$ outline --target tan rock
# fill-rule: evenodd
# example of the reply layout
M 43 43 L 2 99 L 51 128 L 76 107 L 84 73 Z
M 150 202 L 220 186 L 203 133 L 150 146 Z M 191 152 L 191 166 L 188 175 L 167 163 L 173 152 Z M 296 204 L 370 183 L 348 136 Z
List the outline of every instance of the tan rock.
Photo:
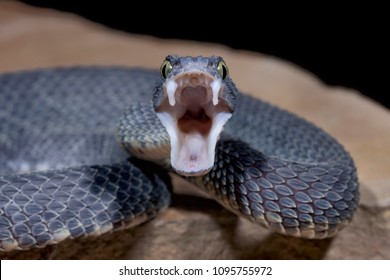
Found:
M 166 55 L 172 53 L 183 55 L 204 55 L 217 54 L 223 56 L 229 65 L 233 79 L 241 90 L 290 110 L 317 124 L 335 137 L 350 151 L 356 162 L 361 183 L 361 206 L 352 223 L 333 239 L 314 241 L 281 236 L 238 218 L 179 179 L 175 181 L 176 194 L 172 207 L 152 222 L 139 227 L 88 240 L 69 240 L 55 246 L 26 252 L 4 253 L 0 255 L 2 259 L 233 259 L 390 259 L 390 159 L 389 155 L 390 131 L 390 112 L 353 90 L 341 87 L 331 87 L 324 84 L 312 74 L 286 61 L 252 52 L 232 50 L 222 45 L 176 40 L 162 40 L 146 36 L 134 35 L 109 29 L 76 16 L 46 9 L 33 8 L 15 1 L 1 1 L 0 6 L 0 73 L 45 67 L 79 65 L 119 65 L 157 68 Z

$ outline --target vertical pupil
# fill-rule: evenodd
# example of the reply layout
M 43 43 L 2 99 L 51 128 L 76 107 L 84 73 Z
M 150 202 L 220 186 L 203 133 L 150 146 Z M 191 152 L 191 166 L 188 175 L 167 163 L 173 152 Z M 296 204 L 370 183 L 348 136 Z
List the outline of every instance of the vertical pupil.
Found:
M 165 79 L 166 77 L 166 68 L 167 64 L 165 63 L 162 68 L 162 75 Z
M 223 64 L 222 66 L 223 76 L 223 80 L 227 75 L 227 73 L 226 68 Z

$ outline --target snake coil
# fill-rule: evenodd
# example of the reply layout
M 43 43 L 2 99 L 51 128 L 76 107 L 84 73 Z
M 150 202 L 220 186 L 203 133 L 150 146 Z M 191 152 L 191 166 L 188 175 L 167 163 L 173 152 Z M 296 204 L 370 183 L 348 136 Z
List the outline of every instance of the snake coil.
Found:
M 136 225 L 152 219 L 170 204 L 170 195 L 167 185 L 160 172 L 144 172 L 143 167 L 127 159 L 129 155 L 120 148 L 115 137 L 117 121 L 122 117 L 117 138 L 124 142 L 129 136 L 128 126 L 133 126 L 136 119 L 142 124 L 146 118 L 153 123 L 159 123 L 150 103 L 138 104 L 149 100 L 159 75 L 157 71 L 119 67 L 72 67 L 38 70 L 0 75 L 0 250 L 8 251 L 41 247 L 60 242 L 67 238 L 76 238 L 99 235 L 117 229 Z M 356 167 L 349 153 L 332 137 L 312 124 L 293 114 L 244 94 L 240 94 L 234 115 L 227 124 L 216 148 L 215 163 L 210 172 L 200 177 L 187 178 L 208 192 L 218 201 L 236 214 L 283 234 L 309 238 L 323 238 L 332 236 L 349 223 L 358 205 L 359 195 Z M 167 141 L 166 133 L 152 141 Z M 123 112 L 132 113 L 131 117 L 123 117 Z M 146 117 L 138 115 L 142 110 Z

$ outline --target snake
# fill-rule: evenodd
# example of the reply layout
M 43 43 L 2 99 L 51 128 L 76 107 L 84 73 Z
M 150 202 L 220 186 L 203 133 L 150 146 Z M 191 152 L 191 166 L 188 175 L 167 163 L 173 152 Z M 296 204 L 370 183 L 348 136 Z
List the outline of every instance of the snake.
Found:
M 143 224 L 155 218 L 170 206 L 172 188 L 170 180 L 172 176 L 180 176 L 198 187 L 234 214 L 279 234 L 309 239 L 331 238 L 350 223 L 359 204 L 359 184 L 356 167 L 352 156 L 337 140 L 324 130 L 296 114 L 242 92 L 237 89 L 225 60 L 219 56 L 187 56 L 167 55 L 159 69 L 118 66 L 68 66 L 16 71 L 0 75 L 0 251 L 26 250 L 57 244 L 65 240 L 97 236 Z

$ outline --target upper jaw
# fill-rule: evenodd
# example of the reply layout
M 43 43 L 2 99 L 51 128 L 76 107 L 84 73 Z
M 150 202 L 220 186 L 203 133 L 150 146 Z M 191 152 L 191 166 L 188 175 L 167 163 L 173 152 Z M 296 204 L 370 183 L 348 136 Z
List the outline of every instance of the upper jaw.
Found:
M 163 87 L 165 95 L 164 99 L 159 106 L 155 108 L 157 115 L 167 131 L 170 138 L 171 146 L 171 164 L 174 170 L 180 174 L 188 176 L 197 176 L 202 175 L 210 171 L 214 164 L 215 152 L 215 147 L 224 125 L 232 115 L 232 108 L 221 98 L 225 86 L 221 80 L 201 71 L 189 71 L 177 75 L 173 78 L 167 79 Z
M 176 98 L 180 99 L 180 94 L 175 94 L 182 91 L 184 87 L 190 87 L 203 86 L 207 91 L 207 100 L 203 100 L 208 102 L 208 101 L 212 100 L 213 105 L 217 105 L 219 101 L 219 95 L 221 91 L 222 83 L 219 79 L 214 78 L 209 74 L 199 71 L 189 71 L 178 75 L 173 79 L 168 79 L 165 84 L 165 91 L 168 97 L 169 104 L 173 107 L 176 103 Z

